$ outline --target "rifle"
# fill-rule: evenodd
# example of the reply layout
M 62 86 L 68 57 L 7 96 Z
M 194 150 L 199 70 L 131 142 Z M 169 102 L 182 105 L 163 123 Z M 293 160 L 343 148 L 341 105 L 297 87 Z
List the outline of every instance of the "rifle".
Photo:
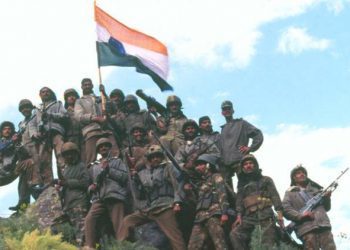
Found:
M 108 164 L 106 168 L 105 168 L 97 175 L 95 183 L 96 183 L 96 190 L 98 190 L 98 193 L 102 185 L 104 180 L 108 174 L 109 172 L 109 168 Z M 106 159 L 107 162 L 109 162 L 110 158 L 111 150 L 110 150 Z M 98 162 L 101 163 L 101 161 Z
M 165 117 L 169 116 L 168 115 L 168 111 L 166 107 L 165 107 L 160 103 L 153 97 L 147 95 L 140 89 L 139 88 L 136 92 L 137 97 L 138 96 L 147 103 L 147 107 L 150 108 L 150 107 L 154 107 L 159 114 Z
M 302 214 L 303 214 L 308 211 L 310 211 L 310 212 L 319 205 L 320 205 L 323 199 L 327 193 L 332 192 L 337 188 L 338 184 L 338 180 L 347 172 L 349 168 L 344 169 L 346 170 L 341 171 L 341 174 L 325 189 L 321 192 L 317 194 L 307 201 L 304 207 L 301 208 L 299 212 Z M 290 233 L 295 230 L 295 228 L 297 224 L 296 222 L 291 222 L 286 228 L 286 230 Z
M 303 245 L 299 244 L 291 235 L 291 232 L 288 231 L 286 227 L 281 227 L 278 223 L 278 217 L 276 213 L 277 212 L 273 212 L 273 218 L 276 224 L 277 231 L 278 235 L 282 242 L 286 243 L 288 245 L 292 246 L 293 248 L 300 249 L 300 250 L 303 249 Z

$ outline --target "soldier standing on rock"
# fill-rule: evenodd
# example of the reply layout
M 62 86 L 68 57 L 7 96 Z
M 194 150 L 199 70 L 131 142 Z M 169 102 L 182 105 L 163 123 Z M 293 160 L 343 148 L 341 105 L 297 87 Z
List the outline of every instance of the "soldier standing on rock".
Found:
M 216 162 L 218 158 L 213 155 L 207 154 L 201 154 L 195 162 L 195 169 L 203 179 L 202 183 L 198 188 L 198 198 L 196 204 L 196 214 L 193 228 L 188 247 L 189 250 L 202 249 L 209 233 L 209 235 L 214 245 L 215 249 L 220 250 L 227 250 L 228 248 L 225 238 L 225 234 L 222 225 L 228 222 L 228 211 L 229 205 L 227 199 L 225 183 L 223 177 L 218 171 L 219 170 Z
M 68 217 L 70 222 L 74 228 L 76 241 L 78 246 L 83 246 L 84 236 L 84 223 L 85 217 L 88 211 L 89 203 L 89 199 L 88 195 L 86 191 L 89 185 L 89 174 L 87 169 L 84 163 L 80 159 L 80 152 L 78 146 L 72 142 L 66 142 L 62 147 L 62 155 L 65 162 L 65 166 L 63 174 L 63 178 L 58 180 L 57 184 L 58 188 L 62 188 L 63 205 L 62 205 L 64 214 Z
M 118 157 L 111 157 L 112 144 L 110 140 L 106 138 L 101 138 L 97 141 L 96 146 L 97 152 L 102 156 L 101 160 L 91 163 L 89 169 L 89 173 L 92 183 L 89 187 L 89 191 L 92 195 L 91 199 L 92 201 L 92 205 L 85 220 L 85 235 L 86 245 L 92 248 L 96 247 L 98 230 L 97 223 L 103 216 L 108 215 L 111 222 L 112 222 L 114 231 L 114 236 L 116 239 L 124 216 L 124 205 L 127 194 L 128 173 L 125 165 Z
M 24 116 L 24 120 L 19 123 L 19 129 L 21 136 L 21 143 L 24 148 L 28 154 L 28 157 L 33 161 L 33 165 L 27 169 L 23 169 L 20 171 L 18 187 L 19 200 L 17 205 L 8 209 L 16 211 L 24 204 L 30 204 L 30 197 L 34 188 L 42 184 L 42 180 L 40 174 L 40 167 L 39 169 L 40 162 L 37 142 L 33 140 L 30 136 L 29 131 L 29 123 L 32 123 L 36 116 L 32 114 L 34 107 L 31 101 L 27 99 L 22 99 L 19 104 L 19 110 L 22 114 Z
M 75 118 L 79 123 L 82 130 L 83 141 L 84 156 L 86 164 L 88 164 L 96 160 L 97 153 L 96 148 L 96 143 L 100 138 L 104 137 L 109 139 L 112 144 L 112 149 L 111 156 L 119 156 L 119 149 L 111 127 L 107 120 L 107 114 L 104 114 L 103 111 L 106 107 L 101 106 L 103 105 L 101 97 L 95 96 L 93 92 L 93 85 L 91 79 L 87 78 L 84 78 L 81 83 L 81 87 L 83 92 L 83 96 L 75 102 L 74 111 Z
M 307 171 L 302 165 L 299 165 L 293 169 L 290 174 L 291 182 L 290 188 L 286 192 L 283 201 L 284 216 L 288 219 L 296 223 L 296 234 L 302 241 L 305 249 L 318 249 L 335 250 L 336 248 L 331 229 L 330 221 L 327 215 L 327 211 L 329 211 L 331 207 L 331 191 L 326 195 L 320 205 L 317 206 L 313 211 L 309 211 L 302 213 L 300 211 L 305 205 L 308 200 L 309 200 L 323 189 L 320 185 L 309 179 Z
M 240 166 L 240 162 L 243 156 L 251 152 L 253 152 L 259 149 L 263 142 L 263 135 L 261 131 L 246 121 L 242 119 L 234 119 L 233 116 L 234 111 L 233 106 L 231 101 L 224 101 L 221 106 L 222 114 L 225 118 L 226 122 L 222 127 L 221 135 L 220 146 L 222 157 L 223 169 L 222 169 L 225 180 L 231 187 L 232 183 L 232 178 L 237 171 L 239 170 Z M 248 147 L 249 139 L 252 139 L 252 144 Z
M 271 248 L 277 243 L 276 228 L 274 218 L 274 212 L 272 209 L 272 205 L 278 214 L 278 222 L 282 228 L 284 228 L 282 210 L 282 204 L 280 198 L 273 181 L 270 177 L 262 175 L 256 158 L 253 155 L 249 154 L 244 156 L 241 162 L 242 171 L 238 176 L 238 189 L 236 205 L 237 217 L 230 234 L 231 242 L 234 249 L 250 249 L 249 244 L 251 240 L 252 233 L 256 227 L 261 230 L 262 238 L 262 245 Z
M 53 178 L 52 167 L 52 150 L 54 150 L 56 159 L 58 176 L 61 177 L 63 172 L 64 162 L 63 158 L 61 154 L 61 149 L 64 143 L 65 127 L 69 119 L 68 113 L 61 102 L 57 100 L 55 93 L 49 87 L 42 87 L 39 92 L 42 103 L 38 109 L 36 109 L 36 117 L 32 123 L 30 123 L 30 134 L 33 139 L 40 143 L 39 147 L 40 163 L 41 163 L 40 168 L 44 183 L 47 184 L 51 182 Z

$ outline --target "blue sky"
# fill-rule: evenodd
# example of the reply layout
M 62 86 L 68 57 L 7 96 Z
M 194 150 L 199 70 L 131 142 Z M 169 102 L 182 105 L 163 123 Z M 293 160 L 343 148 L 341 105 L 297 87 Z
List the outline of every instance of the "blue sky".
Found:
M 107 90 L 119 87 L 129 94 L 140 88 L 164 103 L 167 95 L 176 94 L 182 98 L 186 116 L 197 119 L 203 115 L 211 115 L 216 130 L 225 122 L 220 113 L 220 103 L 226 99 L 233 100 L 236 117 L 243 117 L 261 129 L 266 137 L 262 147 L 256 154 L 265 173 L 273 177 L 282 197 L 288 185 L 289 170 L 299 163 L 305 163 L 314 179 L 325 185 L 350 163 L 350 124 L 348 112 L 350 105 L 350 33 L 348 27 L 350 20 L 350 1 L 333 0 L 237 1 L 220 0 L 216 1 L 161 1 L 157 0 L 143 1 L 123 1 L 101 0 L 97 3 L 106 11 L 125 24 L 161 40 L 168 46 L 170 61 L 170 71 L 169 82 L 174 86 L 175 92 L 161 93 L 148 76 L 138 74 L 131 68 L 106 67 L 101 71 Z M 16 107 L 20 98 L 29 98 L 39 104 L 38 91 L 43 85 L 48 85 L 61 97 L 64 90 L 71 86 L 79 90 L 82 77 L 91 77 L 97 85 L 95 42 L 92 1 L 78 0 L 73 2 L 65 0 L 51 3 L 41 0 L 35 4 L 22 0 L 15 0 L 3 5 L 4 13 L 0 18 L 0 26 L 2 33 L 0 43 L 0 76 L 3 93 L 0 102 L 0 120 L 11 120 L 17 123 L 21 118 Z M 350 222 L 350 217 L 343 204 L 349 204 L 349 198 L 345 197 L 346 190 L 350 188 L 349 176 L 345 176 L 334 196 L 333 210 L 330 214 L 336 236 L 341 232 L 350 234 L 347 226 Z M 0 215 L 8 214 L 7 206 L 15 204 L 16 184 L 0 188 Z M 342 238 L 339 249 L 345 249 L 348 242 Z

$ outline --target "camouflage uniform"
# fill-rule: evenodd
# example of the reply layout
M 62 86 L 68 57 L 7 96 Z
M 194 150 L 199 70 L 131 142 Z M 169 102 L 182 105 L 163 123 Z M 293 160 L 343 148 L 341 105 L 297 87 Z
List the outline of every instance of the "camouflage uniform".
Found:
M 84 141 L 83 149 L 85 152 L 83 153 L 86 164 L 88 164 L 96 160 L 96 143 L 100 138 L 104 137 L 109 139 L 112 143 L 112 156 L 119 156 L 119 148 L 116 140 L 113 134 L 112 127 L 108 124 L 102 125 L 96 122 L 92 121 L 92 117 L 102 116 L 102 109 L 101 98 L 96 96 L 92 94 L 93 95 L 84 95 L 79 99 L 76 102 L 74 109 L 74 114 L 75 118 L 79 123 L 82 130 L 82 134 Z
M 89 185 L 89 174 L 87 169 L 84 163 L 80 161 L 76 162 L 78 163 L 72 165 L 66 164 L 64 169 L 63 178 L 64 184 L 62 189 L 63 203 L 63 209 L 64 213 L 68 216 L 71 223 L 74 226 L 76 239 L 78 245 L 82 246 L 84 237 L 84 223 L 85 217 L 88 211 L 89 203 L 89 199 L 88 195 L 86 191 Z M 76 145 L 69 142 L 63 145 L 64 148 L 67 148 L 67 151 L 74 150 L 79 155 L 80 153 Z
M 108 167 L 104 171 L 102 167 L 102 162 L 97 161 L 91 164 L 89 168 L 89 171 L 91 182 L 96 184 L 97 186 L 91 197 L 92 205 L 85 220 L 85 235 L 86 245 L 90 247 L 95 247 L 97 240 L 97 221 L 107 214 L 112 222 L 114 231 L 115 238 L 117 238 L 118 232 L 121 226 L 121 223 L 124 216 L 124 203 L 127 196 L 127 189 L 128 173 L 125 164 L 118 158 L 114 157 L 108 160 Z M 101 138 L 97 143 L 97 147 L 102 144 L 108 142 L 111 146 L 111 142 L 104 138 Z M 106 174 L 101 180 L 101 175 Z
M 274 220 L 274 213 L 272 209 L 272 204 L 275 210 L 281 213 L 282 209 L 282 204 L 280 198 L 273 181 L 270 177 L 261 175 L 261 171 L 257 161 L 253 155 L 247 154 L 249 155 L 244 156 L 241 164 L 248 160 L 253 161 L 255 167 L 254 172 L 247 174 L 242 171 L 239 175 L 238 189 L 236 205 L 237 214 L 241 217 L 242 223 L 236 227 L 233 228 L 230 234 L 231 241 L 234 249 L 249 249 L 249 245 L 252 232 L 257 227 L 262 229 L 262 244 L 266 246 L 272 247 L 277 243 L 276 228 Z
M 35 110 L 36 118 L 29 125 L 29 130 L 30 136 L 36 138 L 40 137 L 41 142 L 38 150 L 40 157 L 40 169 L 41 175 L 45 184 L 49 183 L 53 180 L 52 163 L 52 150 L 54 150 L 56 159 L 57 168 L 58 176 L 62 176 L 63 169 L 64 165 L 64 161 L 61 155 L 61 149 L 64 142 L 65 129 L 64 127 L 68 121 L 69 117 L 67 112 L 61 102 L 56 100 L 56 96 L 54 96 L 54 93 L 50 90 L 53 96 L 53 97 L 50 101 L 42 103 L 39 108 Z M 43 119 L 43 114 L 45 114 L 45 119 Z M 37 134 L 40 133 L 40 136 Z
M 204 178 L 205 178 L 201 186 L 200 184 L 196 210 L 196 215 L 194 225 L 190 239 L 188 249 L 202 249 L 205 241 L 209 234 L 211 239 L 214 243 L 215 249 L 229 249 L 225 241 L 225 234 L 220 221 L 220 215 L 227 214 L 228 204 L 226 194 L 225 183 L 223 177 L 218 173 L 213 173 L 209 172 Z
M 178 174 L 172 165 L 165 163 L 163 163 L 155 167 L 148 166 L 148 165 L 132 177 L 132 183 L 136 198 L 141 200 L 145 200 L 144 207 L 140 209 L 132 214 L 125 217 L 121 228 L 118 234 L 118 240 L 125 240 L 129 238 L 130 229 L 134 228 L 137 225 L 141 225 L 151 221 L 155 221 L 170 240 L 171 245 L 173 249 L 186 249 L 180 230 L 178 228 L 174 213 L 172 207 L 174 203 L 181 202 L 179 186 L 177 180 Z M 156 147 L 151 146 L 149 152 Z
M 66 128 L 65 141 L 68 142 L 72 142 L 76 145 L 77 145 L 81 153 L 82 139 L 81 128 L 79 123 L 75 118 L 74 110 L 74 106 L 68 105 L 67 101 L 67 97 L 71 95 L 74 95 L 77 99 L 79 98 L 79 94 L 73 89 L 67 89 L 64 93 L 65 103 L 65 107 L 68 113 L 69 117 L 69 119 Z
M 301 166 L 298 166 L 291 171 L 291 186 L 285 193 L 282 204 L 283 206 L 283 213 L 286 218 L 295 222 L 296 226 L 295 231 L 298 238 L 302 240 L 305 249 L 323 249 L 332 250 L 336 248 L 331 230 L 331 226 L 329 218 L 327 214 L 331 207 L 331 202 L 330 198 L 324 198 L 322 203 L 312 211 L 315 217 L 311 220 L 303 219 L 300 212 L 301 208 L 305 206 L 306 202 L 318 193 L 323 189 L 321 186 L 309 179 L 307 179 L 307 184 L 305 188 L 296 185 L 293 179 L 294 173 L 298 170 L 303 170 L 307 177 L 307 172 L 305 168 Z

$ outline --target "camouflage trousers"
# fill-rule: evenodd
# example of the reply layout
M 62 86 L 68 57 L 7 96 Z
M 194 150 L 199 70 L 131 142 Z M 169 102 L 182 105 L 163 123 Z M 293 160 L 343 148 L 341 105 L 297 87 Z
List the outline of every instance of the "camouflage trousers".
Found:
M 253 232 L 256 227 L 259 231 L 258 234 L 261 234 L 262 239 L 261 246 L 272 248 L 277 242 L 277 236 L 276 227 L 273 220 L 271 219 L 266 220 L 262 221 L 261 220 L 259 224 L 249 223 L 246 222 L 243 216 L 242 224 L 232 229 L 230 233 L 230 238 L 233 248 L 236 249 L 248 250 L 250 249 L 249 245 L 251 241 L 251 237 Z
M 234 176 L 240 172 L 240 162 L 235 162 L 229 165 L 223 165 L 221 169 L 221 173 L 224 178 L 226 183 L 231 187 L 232 187 L 232 180 L 233 176 Z
M 326 250 L 335 250 L 336 248 L 335 244 L 331 230 L 327 228 L 327 229 L 314 230 L 302 236 L 303 245 L 305 250 L 323 249 Z
M 203 249 L 205 241 L 208 239 L 208 233 L 214 245 L 215 249 L 220 250 L 228 249 L 227 243 L 226 243 L 225 239 L 225 235 L 223 227 L 221 225 L 219 218 L 215 217 L 212 217 L 207 220 L 201 223 L 195 224 L 193 228 L 188 247 L 189 250 L 202 249 Z
M 74 229 L 75 234 L 75 238 L 78 246 L 83 246 L 84 240 L 84 235 L 85 229 L 84 225 L 85 221 L 85 218 L 87 214 L 88 210 L 86 207 L 74 207 L 64 212 L 68 215 L 69 219 L 70 222 Z

